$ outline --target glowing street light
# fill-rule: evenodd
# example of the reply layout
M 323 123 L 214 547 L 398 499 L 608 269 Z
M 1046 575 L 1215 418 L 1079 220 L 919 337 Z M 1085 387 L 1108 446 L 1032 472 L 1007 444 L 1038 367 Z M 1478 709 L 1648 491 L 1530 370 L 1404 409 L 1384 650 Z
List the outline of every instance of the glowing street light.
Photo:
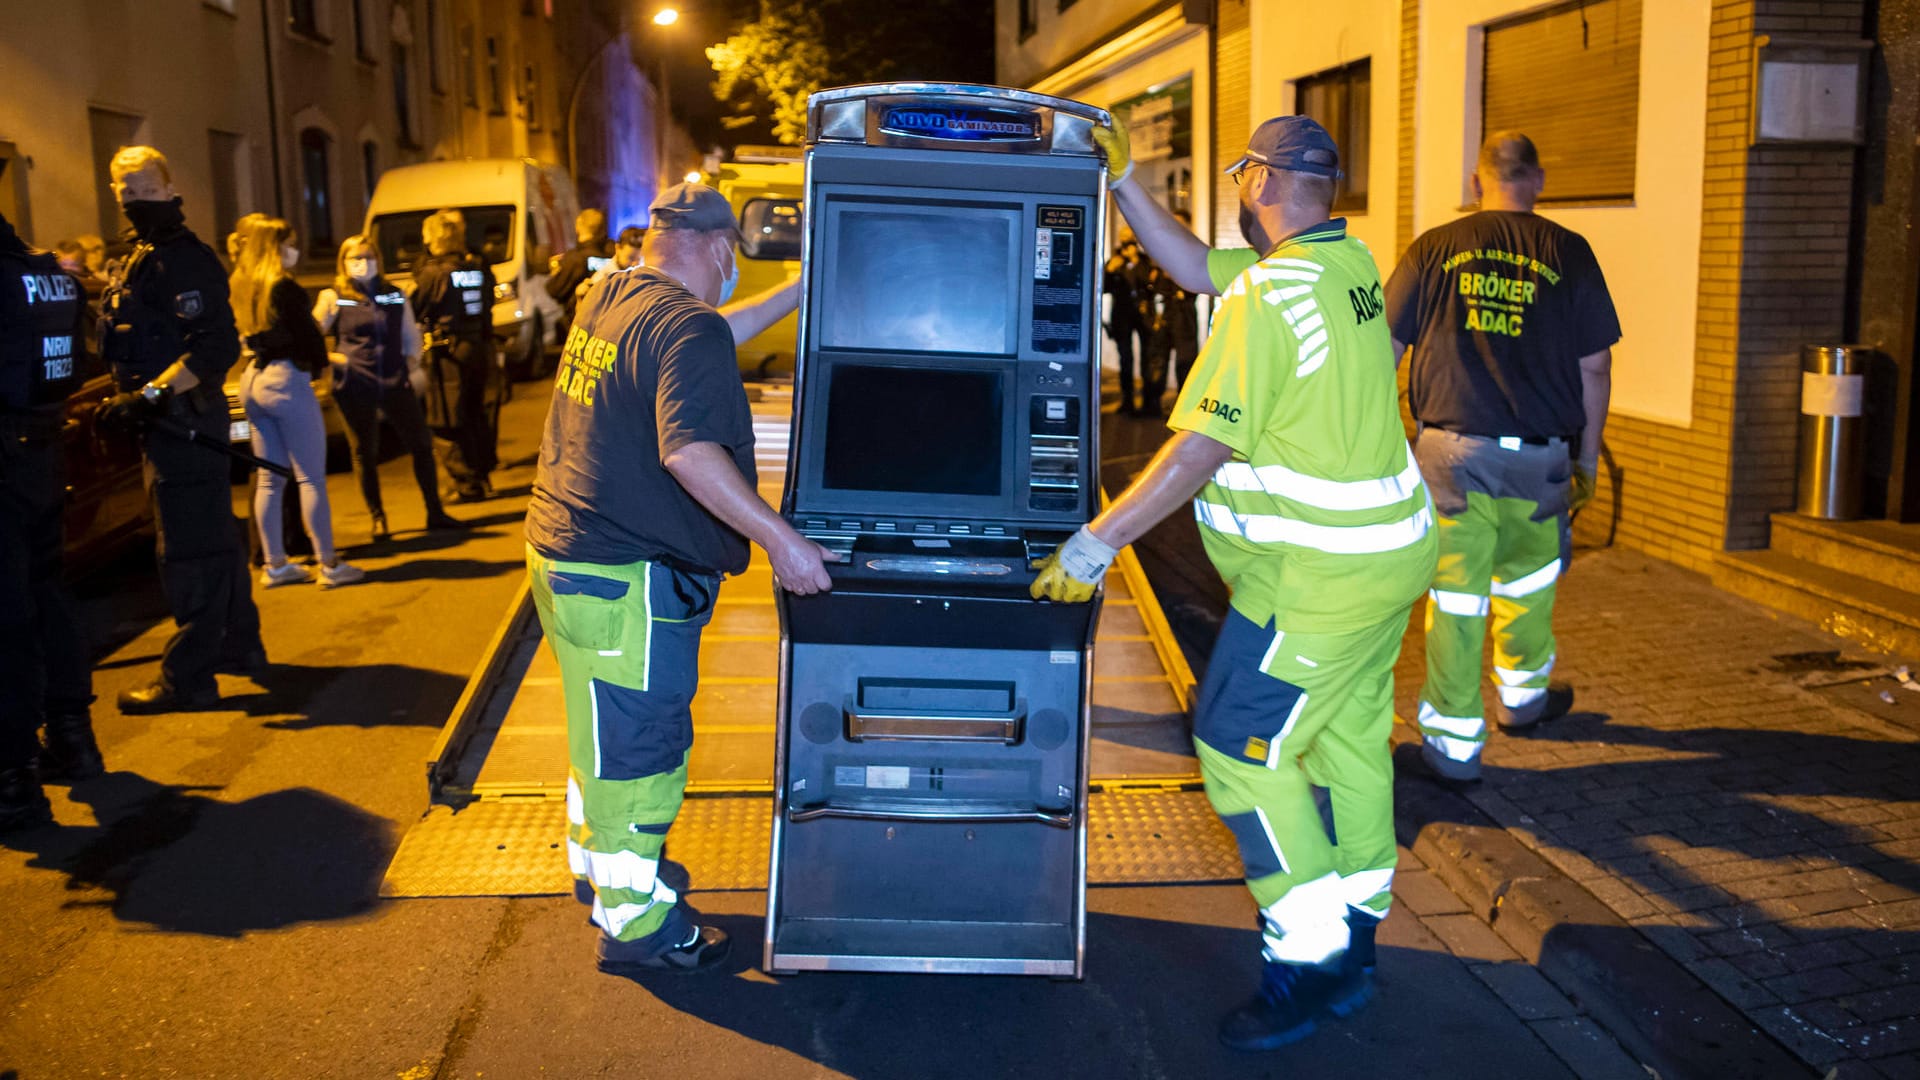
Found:
M 684 178 L 687 183 L 699 183 L 702 179 L 702 175 L 698 170 L 687 172 Z
M 679 19 L 679 12 L 675 9 L 670 7 L 659 10 L 651 19 L 654 24 L 660 26 L 668 26 L 673 24 Z

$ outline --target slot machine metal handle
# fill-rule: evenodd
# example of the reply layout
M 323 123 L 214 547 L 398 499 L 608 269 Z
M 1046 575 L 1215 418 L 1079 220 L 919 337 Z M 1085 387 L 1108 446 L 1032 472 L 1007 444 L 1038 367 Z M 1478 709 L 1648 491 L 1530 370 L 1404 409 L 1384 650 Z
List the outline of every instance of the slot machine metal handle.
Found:
M 1037 823 L 1068 829 L 1073 827 L 1075 818 L 1072 810 L 1053 811 L 1041 808 L 994 810 L 957 810 L 870 809 L 828 805 L 805 807 L 790 807 L 787 814 L 789 822 L 798 823 L 831 818 L 860 820 L 971 823 Z

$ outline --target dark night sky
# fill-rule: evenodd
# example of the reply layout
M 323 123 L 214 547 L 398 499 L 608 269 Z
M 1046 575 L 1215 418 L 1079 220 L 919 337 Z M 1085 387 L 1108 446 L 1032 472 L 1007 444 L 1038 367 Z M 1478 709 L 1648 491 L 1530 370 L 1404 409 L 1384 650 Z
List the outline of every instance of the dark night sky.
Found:
M 864 52 L 852 48 L 835 53 L 834 60 L 850 83 L 886 78 L 991 82 L 993 78 L 993 5 L 985 0 L 831 0 L 832 23 L 870 28 L 876 35 L 874 48 Z M 656 42 L 668 42 L 667 62 L 674 112 L 702 145 L 770 141 L 766 134 L 750 128 L 735 131 L 721 127 L 722 106 L 712 98 L 713 73 L 703 49 L 724 39 L 736 27 L 752 19 L 759 9 L 759 0 L 638 0 L 635 33 L 637 59 L 651 72 Z M 682 13 L 678 24 L 662 33 L 648 22 L 654 11 L 671 3 Z

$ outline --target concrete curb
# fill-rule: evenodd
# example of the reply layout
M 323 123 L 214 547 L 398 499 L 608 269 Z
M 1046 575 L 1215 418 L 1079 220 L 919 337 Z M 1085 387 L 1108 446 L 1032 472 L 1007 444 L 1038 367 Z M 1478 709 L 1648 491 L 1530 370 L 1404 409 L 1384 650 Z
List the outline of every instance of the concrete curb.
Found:
M 1396 829 L 1399 839 L 1516 951 L 1587 1011 L 1660 1080 L 1725 1080 L 1730 1077 L 1812 1077 L 1820 1074 L 1792 1054 L 1575 881 L 1541 858 L 1463 797 L 1424 780 L 1409 779 L 1396 784 Z

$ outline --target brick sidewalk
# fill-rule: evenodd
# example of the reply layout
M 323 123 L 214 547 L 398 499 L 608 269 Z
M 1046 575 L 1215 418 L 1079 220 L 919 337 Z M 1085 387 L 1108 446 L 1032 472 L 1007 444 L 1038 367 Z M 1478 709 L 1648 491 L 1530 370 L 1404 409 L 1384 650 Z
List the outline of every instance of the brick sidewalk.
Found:
M 1495 733 L 1486 752 L 1487 780 L 1467 795 L 1479 808 L 1576 880 L 1820 1072 L 1838 1065 L 1840 1077 L 1920 1077 L 1920 714 L 1920 697 L 1883 680 L 1901 700 L 1871 716 L 1765 667 L 1776 656 L 1844 647 L 1839 640 L 1715 589 L 1702 577 L 1629 551 L 1582 552 L 1561 587 L 1557 619 L 1561 675 L 1579 691 L 1574 714 L 1520 738 Z M 1417 615 L 1398 669 L 1399 715 L 1414 716 L 1424 663 Z

